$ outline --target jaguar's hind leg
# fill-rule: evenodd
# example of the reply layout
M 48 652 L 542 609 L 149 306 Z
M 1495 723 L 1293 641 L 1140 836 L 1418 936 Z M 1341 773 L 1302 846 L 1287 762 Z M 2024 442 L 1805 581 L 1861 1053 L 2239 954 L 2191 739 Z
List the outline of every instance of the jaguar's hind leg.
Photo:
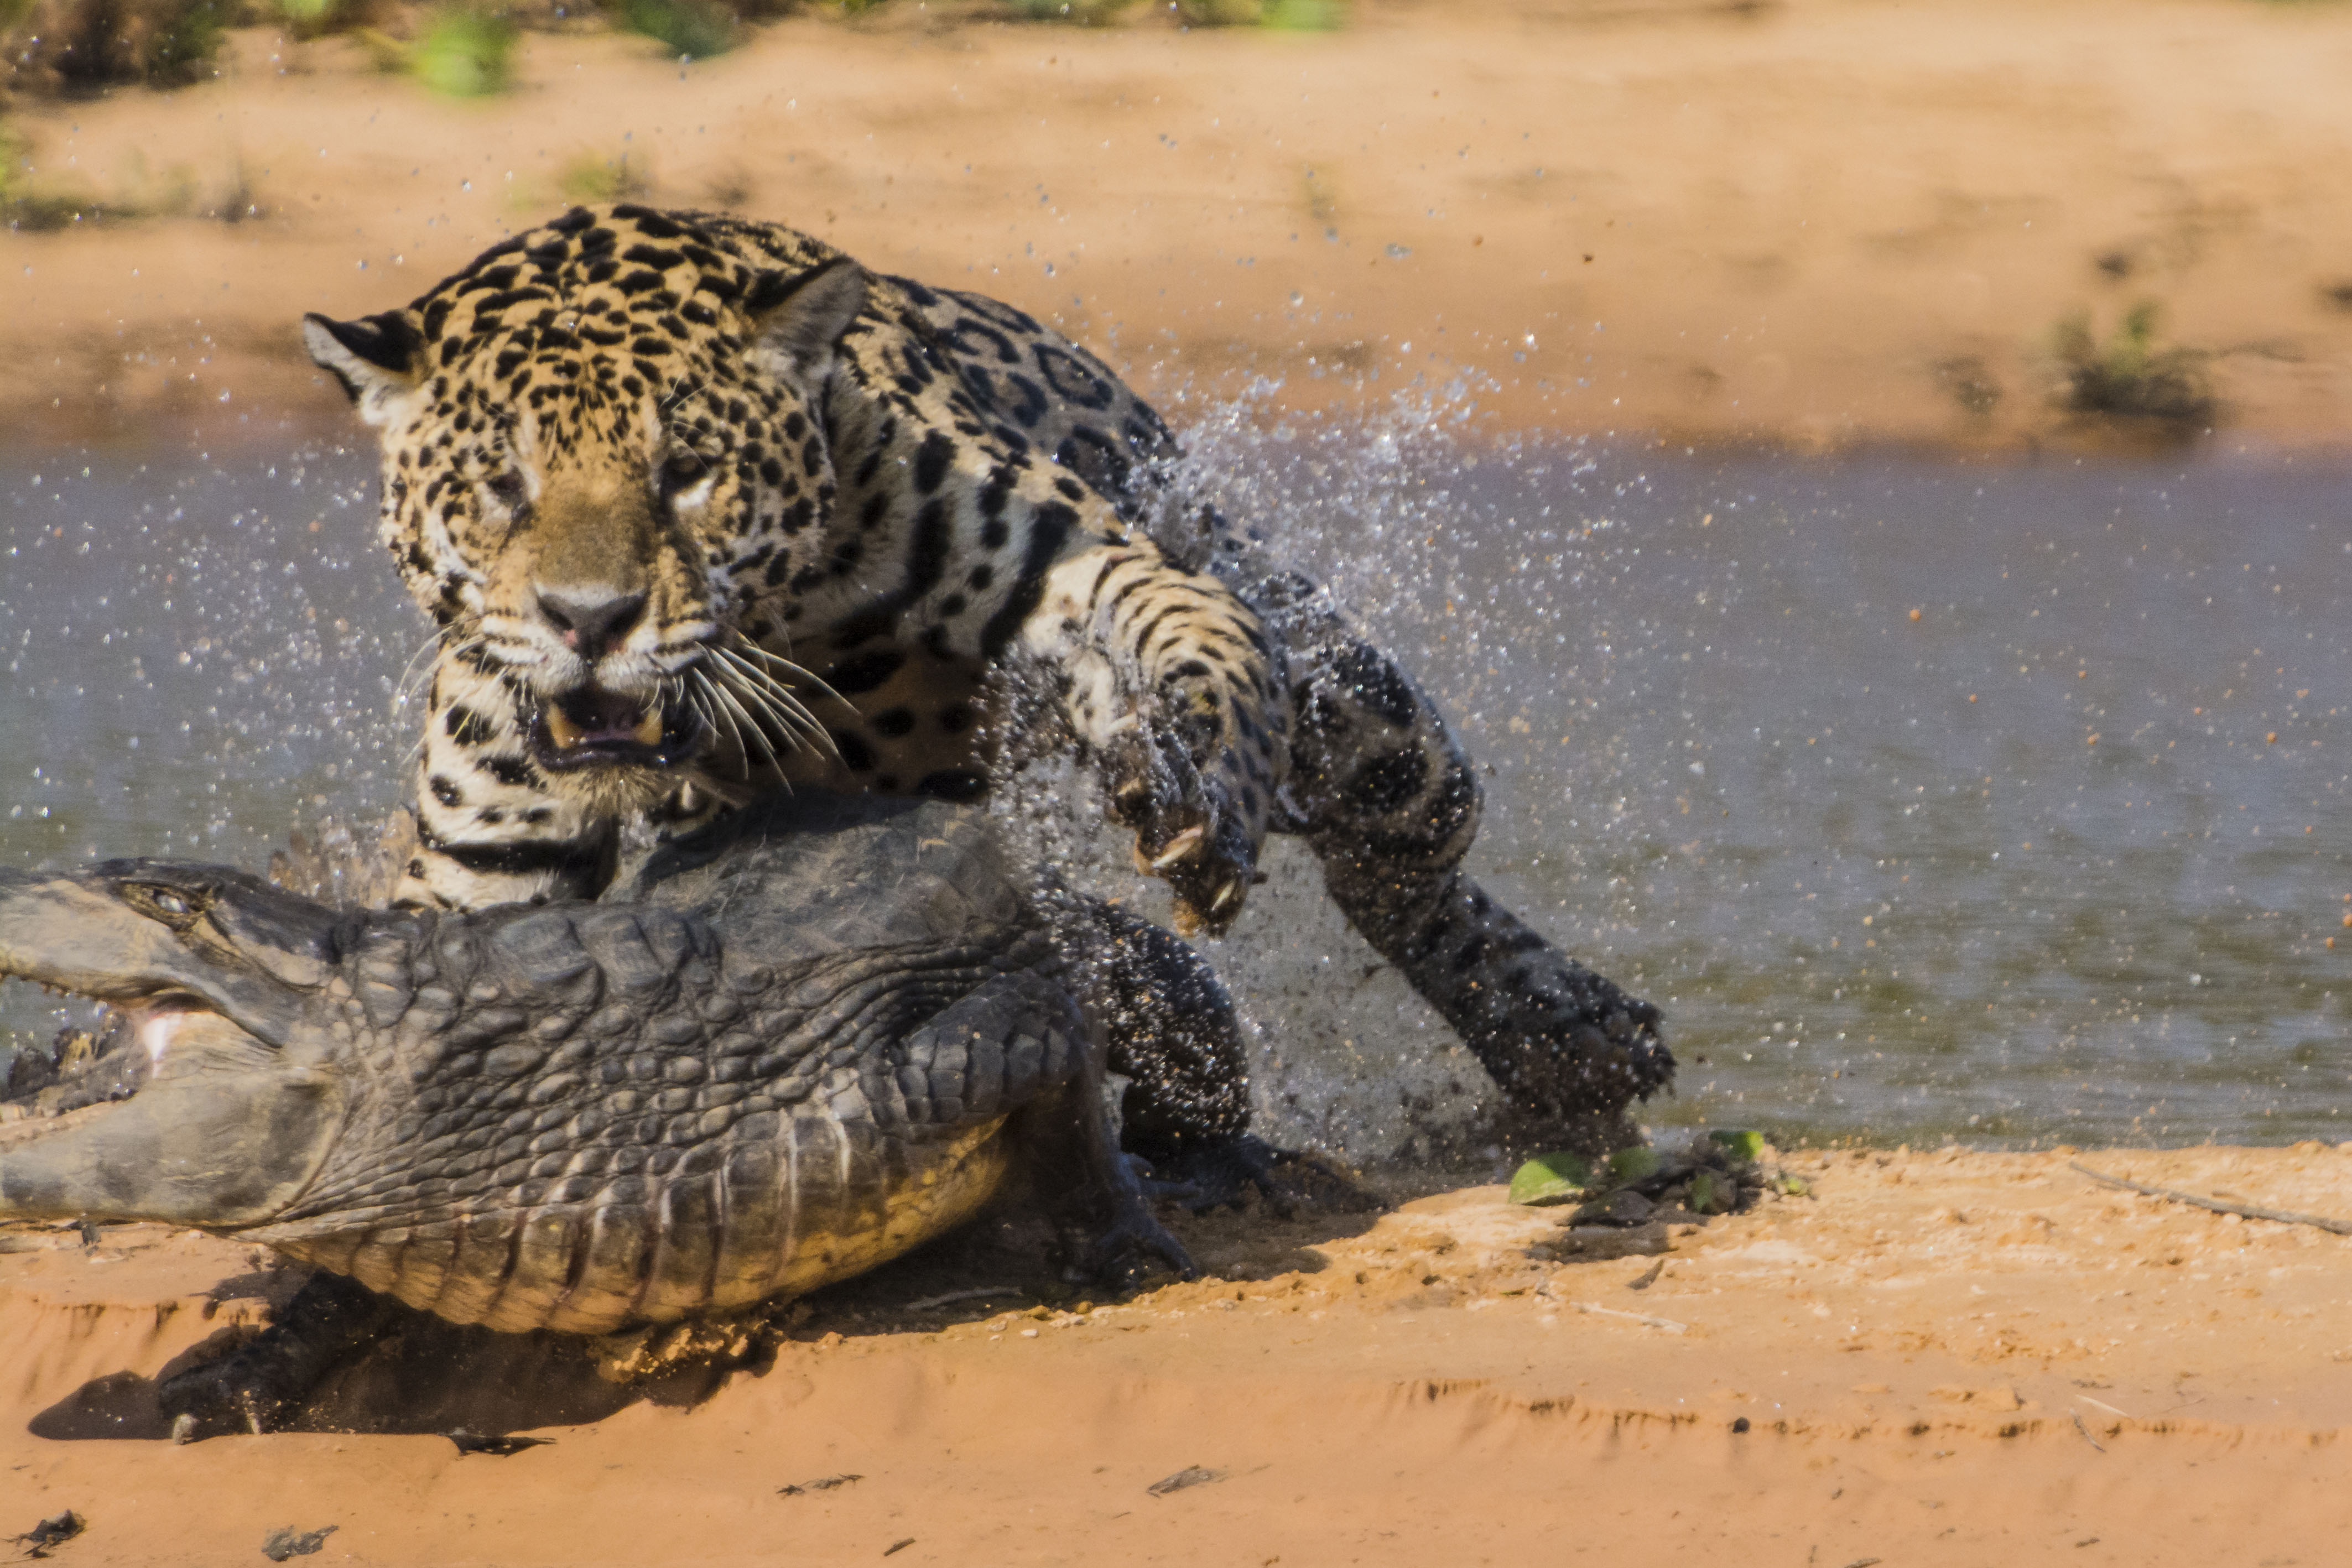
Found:
M 1290 779 L 1283 796 L 1292 831 L 1304 834 L 1323 862 L 1328 889 L 1355 927 L 1453 1026 L 1502 1089 L 1514 1113 L 1543 1123 L 1613 1115 L 1669 1082 L 1675 1062 L 1658 1033 L 1658 1009 L 1576 963 L 1486 894 L 1460 868 L 1478 824 L 1482 795 L 1474 770 L 1433 704 L 1396 664 L 1348 625 L 1320 588 L 1295 573 L 1270 575 L 1244 594 L 1287 648 L 1294 713 Z

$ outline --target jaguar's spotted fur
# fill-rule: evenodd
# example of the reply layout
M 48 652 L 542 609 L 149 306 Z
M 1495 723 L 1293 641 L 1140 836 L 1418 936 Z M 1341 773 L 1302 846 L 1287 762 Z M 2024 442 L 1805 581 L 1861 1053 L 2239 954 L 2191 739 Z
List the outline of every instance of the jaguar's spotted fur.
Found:
M 1359 639 L 1315 586 L 1278 570 L 1213 515 L 1179 505 L 1163 475 L 1175 446 L 1161 421 L 1095 358 L 1010 306 L 868 273 L 820 241 L 777 225 L 626 206 L 577 210 L 494 248 L 405 308 L 348 322 L 307 319 L 308 346 L 383 434 L 383 533 L 418 599 L 442 623 L 417 802 L 424 845 L 401 889 L 408 903 L 459 906 L 592 891 L 607 874 L 625 819 L 669 827 L 702 821 L 771 776 L 961 798 L 982 793 L 1007 740 L 1028 747 L 1040 711 L 1101 768 L 1113 815 L 1137 832 L 1138 860 L 1172 883 L 1180 926 L 1220 929 L 1237 913 L 1265 831 L 1306 833 L 1349 917 L 1458 1028 L 1520 1108 L 1543 1113 L 1616 1109 L 1671 1074 L 1654 1009 L 1572 963 L 1487 898 L 1458 870 L 1480 809 L 1476 779 L 1433 706 L 1391 660 Z M 793 659 L 824 684 L 782 678 Z

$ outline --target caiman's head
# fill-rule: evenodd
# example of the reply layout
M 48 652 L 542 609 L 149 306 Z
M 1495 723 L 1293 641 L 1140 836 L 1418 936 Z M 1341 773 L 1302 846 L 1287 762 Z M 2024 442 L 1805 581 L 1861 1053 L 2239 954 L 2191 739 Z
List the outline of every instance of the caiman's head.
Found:
M 448 629 L 445 649 L 503 677 L 525 700 L 529 743 L 545 771 L 659 787 L 660 771 L 698 757 L 719 737 L 756 753 L 793 743 L 796 706 L 746 632 L 765 630 L 790 597 L 825 576 L 820 544 L 836 489 L 822 400 L 838 345 L 866 303 L 867 277 L 853 262 L 813 243 L 752 245 L 718 220 L 625 205 L 574 211 L 496 247 L 405 308 L 352 320 L 307 317 L 304 340 L 315 361 L 337 378 L 383 443 L 382 530 L 417 600 Z
M 327 1032 L 298 1028 L 334 962 L 336 915 L 234 869 L 144 861 L 115 861 L 68 874 L 0 871 L 0 974 L 112 1004 L 128 1028 L 127 1050 L 143 1054 L 143 1071 L 120 1076 L 138 1084 L 131 1095 L 63 1113 L 0 1121 L 0 1220 L 77 1218 L 158 1220 L 226 1231 L 268 1221 L 301 1193 L 325 1161 L 340 1122 L 344 1094 L 321 1050 Z

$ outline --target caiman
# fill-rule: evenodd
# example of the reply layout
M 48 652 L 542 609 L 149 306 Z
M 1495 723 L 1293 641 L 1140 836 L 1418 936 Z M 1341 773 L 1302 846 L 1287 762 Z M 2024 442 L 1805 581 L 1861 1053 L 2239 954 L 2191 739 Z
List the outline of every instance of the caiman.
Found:
M 157 1220 L 267 1245 L 290 1259 L 454 1322 L 587 1334 L 748 1308 L 855 1275 L 949 1230 L 989 1201 L 1024 1158 L 1093 1239 L 1083 1261 L 1098 1270 L 1147 1256 L 1189 1272 L 1183 1250 L 1153 1218 L 1133 1162 L 1121 1153 L 1102 1092 L 1111 1019 L 1120 1034 L 1132 1136 L 1227 1152 L 1253 1147 L 1228 1003 L 1184 947 L 1141 923 L 1048 891 L 1013 865 L 979 808 L 806 791 L 752 808 L 659 850 L 600 900 L 450 914 L 333 909 L 231 868 L 132 859 L 57 874 L 0 870 L 0 972 L 111 1004 L 118 1046 L 0 1124 L 0 1219 Z M 367 1317 L 367 1296 L 329 1281 L 308 1291 L 311 1316 Z

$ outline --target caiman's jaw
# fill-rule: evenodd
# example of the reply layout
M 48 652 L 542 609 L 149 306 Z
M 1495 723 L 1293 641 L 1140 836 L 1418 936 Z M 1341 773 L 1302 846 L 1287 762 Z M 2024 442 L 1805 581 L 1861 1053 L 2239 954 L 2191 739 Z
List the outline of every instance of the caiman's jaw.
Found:
M 106 1033 L 116 1046 L 57 1085 L 0 1112 L 0 1220 L 79 1218 L 157 1220 L 228 1231 L 273 1219 L 308 1185 L 326 1157 L 341 1119 L 342 1076 L 317 1050 L 285 1050 L 305 998 L 322 976 L 333 914 L 234 871 L 121 861 L 79 874 L 45 876 L 0 870 L 0 974 L 110 1003 L 121 1018 Z
M 559 773 L 606 768 L 669 768 L 692 758 L 700 748 L 704 737 L 701 719 L 683 704 L 656 697 L 645 701 L 592 685 L 574 688 L 560 696 L 537 701 L 525 717 L 534 758 L 544 769 Z

